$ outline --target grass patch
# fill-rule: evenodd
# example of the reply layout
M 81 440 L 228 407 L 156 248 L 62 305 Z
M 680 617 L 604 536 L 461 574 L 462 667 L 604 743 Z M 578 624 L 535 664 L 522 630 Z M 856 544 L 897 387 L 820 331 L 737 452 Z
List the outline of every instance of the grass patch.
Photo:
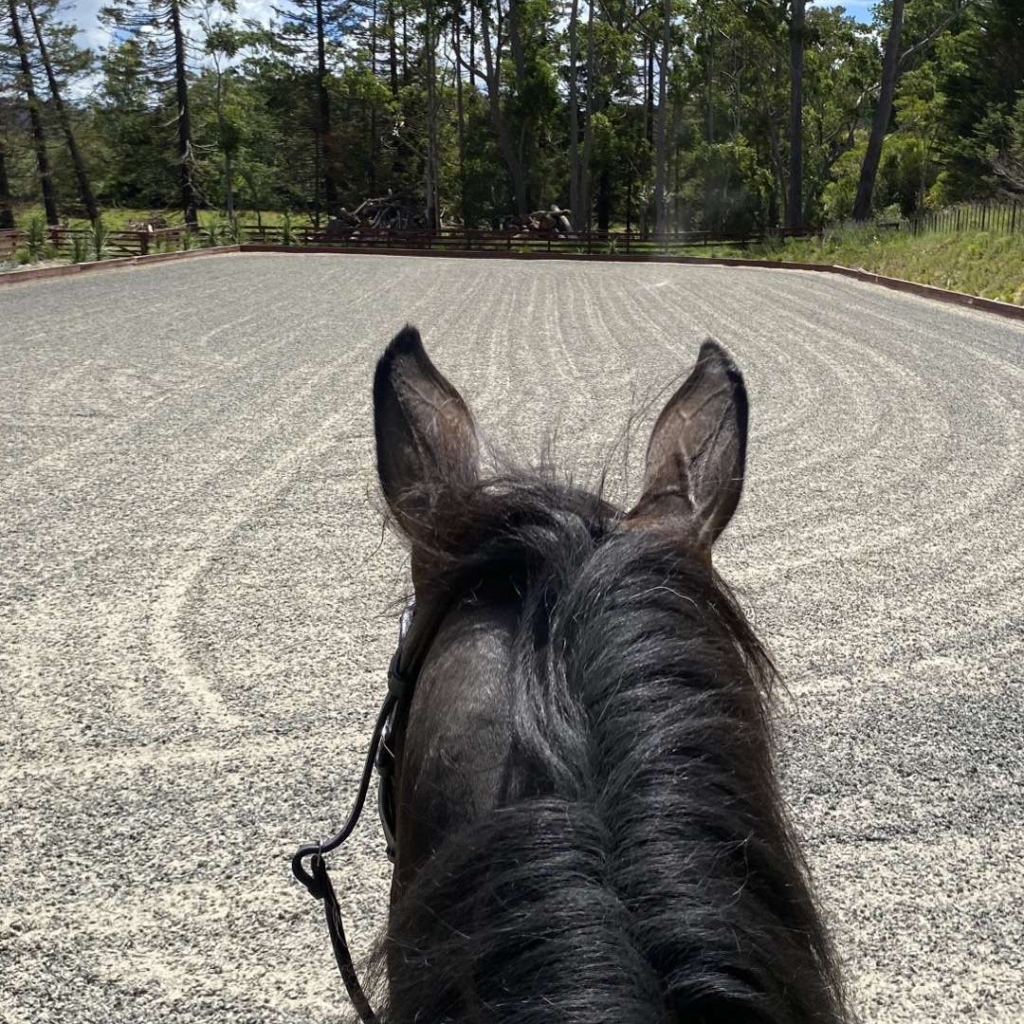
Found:
M 199 210 L 199 225 L 201 230 L 216 233 L 220 238 L 244 227 L 256 228 L 260 218 L 264 227 L 281 227 L 289 214 L 279 211 L 262 211 L 258 219 L 256 211 L 244 210 L 237 211 L 234 223 L 230 222 L 220 210 Z M 148 223 L 156 217 L 163 218 L 169 227 L 180 227 L 185 223 L 181 210 L 160 211 L 147 208 L 103 208 L 102 217 L 107 229 L 114 232 L 128 230 L 129 223 Z M 42 205 L 16 205 L 14 210 L 16 226 L 23 231 L 35 216 L 45 221 Z M 68 227 L 87 229 L 92 226 L 86 218 L 68 218 Z M 292 225 L 299 231 L 306 223 L 305 218 L 301 218 L 301 223 L 292 215 Z
M 746 246 L 726 243 L 696 244 L 661 250 L 651 242 L 632 246 L 631 252 L 714 258 L 742 258 L 839 265 L 1024 306 L 1024 231 L 1010 235 L 985 231 L 938 232 L 919 235 L 870 227 L 827 230 L 823 237 L 753 242 Z M 613 252 L 611 246 L 595 247 L 594 252 Z M 626 250 L 621 243 L 613 249 L 620 254 Z
M 797 239 L 751 245 L 747 255 L 753 258 L 778 259 L 800 262 L 836 264 L 1024 306 L 1024 231 L 1009 235 L 980 231 L 924 234 L 916 237 L 907 233 L 882 231 L 868 227 L 831 232 L 820 239 Z

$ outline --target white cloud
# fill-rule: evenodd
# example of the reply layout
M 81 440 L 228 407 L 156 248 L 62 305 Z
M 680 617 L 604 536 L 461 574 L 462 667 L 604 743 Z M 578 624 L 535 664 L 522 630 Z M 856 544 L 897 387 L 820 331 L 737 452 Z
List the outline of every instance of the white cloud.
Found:
M 242 20 L 251 19 L 256 20 L 264 24 L 268 24 L 273 16 L 272 0 L 237 0 L 237 17 Z M 287 7 L 288 3 L 275 5 Z
M 96 50 L 109 44 L 111 35 L 99 22 L 99 10 L 110 0 L 78 0 L 77 4 L 67 6 L 63 11 L 65 19 L 78 27 L 77 40 L 80 45 Z M 267 25 L 273 16 L 272 8 L 275 2 L 280 6 L 287 6 L 287 1 L 282 5 L 279 0 L 237 0 L 237 14 L 231 19 L 240 23 L 246 19 L 253 19 Z M 841 6 L 861 23 L 871 22 L 871 10 L 877 0 L 811 0 L 820 6 L 829 7 Z
M 69 5 L 62 8 L 60 15 L 63 19 L 78 27 L 76 38 L 78 44 L 95 50 L 108 44 L 110 37 L 109 32 L 100 25 L 98 16 L 100 8 L 106 4 L 107 0 L 80 0 L 76 5 Z
M 108 45 L 111 40 L 111 33 L 100 24 L 98 11 L 111 0 L 78 0 L 77 4 L 69 4 L 62 9 L 62 18 L 77 27 L 76 41 L 82 46 L 97 50 Z M 253 19 L 265 24 L 269 23 L 273 15 L 272 7 L 277 0 L 237 0 L 237 15 L 228 19 L 240 23 L 246 19 Z M 289 6 L 285 3 L 277 6 Z

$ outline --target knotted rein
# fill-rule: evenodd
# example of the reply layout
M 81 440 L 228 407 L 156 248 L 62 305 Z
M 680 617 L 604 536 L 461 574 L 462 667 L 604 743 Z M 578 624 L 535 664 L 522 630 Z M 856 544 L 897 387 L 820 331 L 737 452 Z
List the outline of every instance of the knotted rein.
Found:
M 398 645 L 391 660 L 387 678 L 388 690 L 376 719 L 357 794 L 345 824 L 330 838 L 300 847 L 292 858 L 292 873 L 316 899 L 323 901 L 328 931 L 338 968 L 350 999 L 364 1024 L 377 1024 L 377 1019 L 357 976 L 345 933 L 340 906 L 327 869 L 326 856 L 343 845 L 355 829 L 364 806 L 375 766 L 379 775 L 378 808 L 389 860 L 394 863 L 395 853 L 396 809 L 394 786 L 394 754 L 390 745 L 398 710 L 409 705 L 422 661 L 432 636 L 419 626 L 421 621 L 415 614 L 415 603 L 411 600 L 401 615 Z M 303 861 L 310 858 L 310 870 L 306 869 Z

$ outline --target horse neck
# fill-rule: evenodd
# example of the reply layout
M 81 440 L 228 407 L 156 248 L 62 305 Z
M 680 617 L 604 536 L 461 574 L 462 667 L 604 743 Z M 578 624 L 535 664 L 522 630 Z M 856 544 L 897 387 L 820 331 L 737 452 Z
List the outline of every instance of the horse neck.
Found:
M 727 592 L 703 571 L 655 557 L 628 559 L 612 551 L 604 563 L 588 564 L 556 592 L 541 586 L 526 593 L 515 633 L 502 644 L 504 671 L 491 664 L 490 720 L 507 724 L 499 774 L 490 773 L 486 792 L 456 783 L 438 767 L 423 791 L 444 794 L 446 829 L 394 907 L 386 941 L 389 981 L 385 1021 L 611 1020 L 834 1021 L 842 1018 L 842 995 L 830 948 L 775 782 L 765 705 L 767 681 L 759 647 Z M 473 726 L 435 692 L 435 724 L 446 706 L 455 743 Z M 472 780 L 473 766 L 455 756 L 456 773 Z M 430 739 L 443 765 L 443 729 Z

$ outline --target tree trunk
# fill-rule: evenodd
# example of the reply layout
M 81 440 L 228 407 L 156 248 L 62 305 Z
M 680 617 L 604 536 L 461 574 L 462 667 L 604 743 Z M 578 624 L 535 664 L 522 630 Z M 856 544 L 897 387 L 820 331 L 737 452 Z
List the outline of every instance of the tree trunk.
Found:
M 612 202 L 611 183 L 608 169 L 603 167 L 598 179 L 598 187 L 596 203 L 597 221 L 597 226 L 600 231 L 606 231 L 610 229 Z
M 462 17 L 460 11 L 456 11 L 453 21 L 453 46 L 455 57 L 455 72 L 457 124 L 459 198 L 459 207 L 464 227 L 470 227 L 466 220 L 465 201 L 465 129 L 464 90 L 462 72 Z
M 402 19 L 402 84 L 407 85 L 409 81 L 408 56 L 408 8 L 407 4 L 403 4 Z
M 371 101 L 370 114 L 370 145 L 369 178 L 368 183 L 371 196 L 376 193 L 377 140 L 378 135 L 377 118 L 377 106 L 375 101 Z M 371 76 L 375 83 L 377 78 L 378 20 L 378 0 L 373 0 L 371 12 L 371 35 L 370 39 L 371 61 Z
M 15 225 L 13 211 L 13 207 L 7 170 L 5 149 L 2 135 L 0 135 L 0 230 L 6 230 L 13 229 Z
M 733 59 L 732 87 L 731 91 L 732 99 L 732 130 L 733 138 L 741 133 L 741 118 L 740 111 L 741 105 L 740 82 L 741 65 L 734 44 L 732 53 Z
M 581 190 L 579 148 L 578 74 L 578 40 L 577 36 L 579 0 L 572 0 L 568 30 L 569 40 L 569 92 L 568 96 L 570 177 L 569 188 L 569 206 L 573 217 L 578 218 L 580 214 L 580 194 Z
M 231 153 L 229 152 L 225 154 L 225 204 L 226 214 L 229 220 L 234 218 L 235 212 L 233 189 L 233 163 Z
M 776 124 L 775 113 L 769 108 L 766 121 L 771 157 L 770 161 L 773 174 L 773 196 L 777 208 L 780 201 L 782 206 L 782 214 L 781 223 L 788 224 L 788 197 L 781 143 Z
M 508 36 L 510 49 L 512 53 L 515 78 L 515 95 L 521 99 L 526 93 L 526 56 L 521 33 L 521 7 L 525 0 L 508 0 Z M 520 128 L 517 155 L 517 162 L 524 181 L 524 201 L 527 210 L 534 208 L 530 185 L 535 178 L 532 174 L 527 180 L 527 173 L 531 168 L 530 156 L 532 149 L 532 114 L 528 107 L 520 102 Z
M 667 230 L 666 186 L 667 126 L 667 85 L 669 70 L 670 35 L 671 27 L 672 0 L 663 0 L 663 29 L 659 77 L 659 93 L 656 138 L 655 171 L 655 231 L 658 236 L 664 234 Z
M 337 187 L 334 175 L 334 150 L 331 125 L 330 100 L 327 85 L 325 22 L 323 7 L 323 0 L 316 0 L 317 64 L 318 123 L 323 155 L 323 176 L 325 205 L 329 218 L 337 216 L 339 205 Z
M 377 0 L 372 0 L 371 10 L 370 39 L 371 77 L 376 80 L 377 70 L 377 30 L 378 4 Z
M 313 138 L 313 214 L 312 218 L 315 229 L 320 230 L 322 206 L 321 202 L 322 170 L 323 163 L 321 149 L 321 137 L 316 125 L 314 125 Z
M 500 32 L 495 46 L 491 45 L 488 11 L 485 2 L 481 7 L 480 25 L 484 51 L 488 105 L 499 148 L 509 173 L 514 193 L 517 213 L 524 216 L 530 212 L 527 201 L 524 170 L 512 142 L 507 120 L 501 106 L 501 66 L 502 60 Z
M 181 22 L 179 0 L 169 0 L 174 44 L 175 80 L 178 112 L 177 120 L 181 185 L 181 201 L 186 226 L 198 228 L 197 198 L 193 180 L 193 167 L 190 114 L 187 79 L 185 42 Z
M 673 132 L 672 137 L 676 144 L 671 147 L 671 160 L 674 171 L 674 176 L 672 212 L 672 221 L 673 233 L 678 236 L 682 220 L 680 208 L 681 204 L 681 155 L 678 144 L 683 120 L 683 105 L 678 95 L 673 104 Z
M 634 172 L 632 160 L 630 159 L 627 182 L 626 213 L 626 231 L 628 235 L 632 230 L 632 197 L 634 176 Z
M 399 89 L 397 52 L 396 23 L 394 5 L 395 0 L 389 0 L 388 9 L 389 44 L 389 64 L 391 93 L 393 97 L 397 97 Z
M 426 212 L 428 229 L 433 232 L 439 231 L 440 225 L 439 190 L 438 100 L 436 74 L 436 51 L 440 41 L 435 31 L 435 21 L 434 0 L 426 0 L 425 6 L 424 43 L 424 69 L 426 77 L 427 115 L 427 155 L 425 173 Z
M 854 221 L 862 222 L 871 218 L 873 191 L 886 131 L 891 115 L 897 75 L 899 51 L 904 9 L 904 0 L 893 0 L 892 19 L 888 36 L 886 41 L 879 98 L 866 152 L 862 166 L 853 212 Z
M 805 32 L 805 0 L 792 0 L 792 14 L 790 28 L 790 69 L 791 79 L 789 133 L 790 149 L 789 193 L 787 225 L 788 230 L 795 233 L 803 230 L 803 206 L 802 202 L 803 176 L 802 97 Z
M 476 89 L 476 77 L 477 73 L 476 56 L 476 5 L 475 0 L 469 0 L 470 23 L 469 26 L 470 35 L 469 46 L 469 56 L 470 84 L 472 89 Z
M 654 137 L 655 112 L 654 107 L 654 66 L 656 45 L 653 40 L 648 43 L 646 53 L 645 98 L 645 139 L 653 145 Z
M 46 146 L 45 129 L 43 124 L 38 100 L 35 93 L 27 47 L 21 29 L 18 12 L 15 0 L 8 0 L 12 34 L 19 56 L 22 79 L 22 87 L 25 93 L 30 120 L 47 225 L 56 226 L 59 222 L 56 200 Z
M 703 13 L 704 18 L 706 113 L 706 137 L 709 145 L 714 144 L 714 115 L 713 92 L 714 57 L 714 29 L 709 23 L 708 0 L 705 0 Z
M 596 0 L 588 0 L 588 40 L 587 63 L 587 117 L 584 133 L 584 146 L 583 161 L 581 170 L 580 211 L 580 227 L 589 232 L 591 228 L 591 166 L 593 142 L 592 119 L 595 107 L 594 100 L 594 87 L 596 64 L 594 21 Z
M 66 140 L 72 161 L 81 199 L 90 221 L 95 222 L 100 216 L 86 171 L 85 166 L 74 135 L 68 114 L 61 96 L 58 82 L 54 73 L 45 41 L 34 7 L 33 0 L 25 0 L 43 63 L 55 109 Z

